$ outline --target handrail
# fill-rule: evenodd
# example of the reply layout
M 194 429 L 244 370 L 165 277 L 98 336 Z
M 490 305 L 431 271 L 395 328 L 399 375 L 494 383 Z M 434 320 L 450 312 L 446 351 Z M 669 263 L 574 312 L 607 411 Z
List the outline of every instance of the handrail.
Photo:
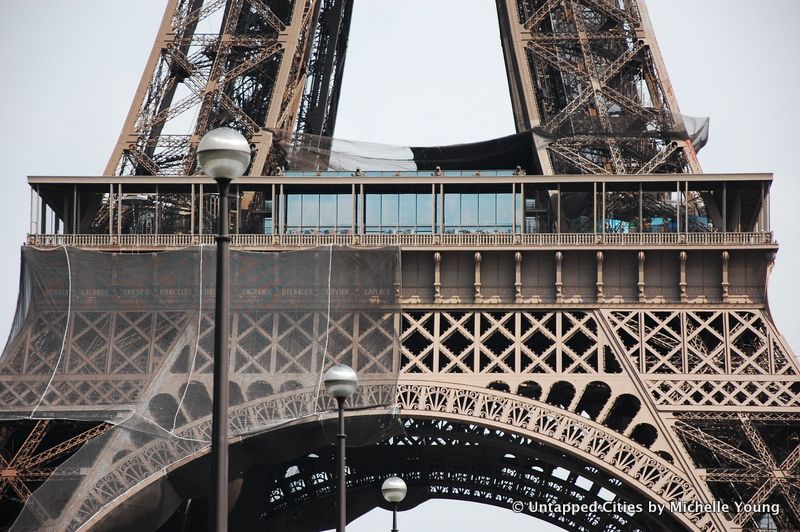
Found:
M 476 247 L 480 248 L 554 246 L 560 247 L 587 246 L 691 246 L 730 245 L 739 246 L 775 244 L 773 232 L 707 232 L 701 233 L 543 233 L 529 234 L 487 233 L 425 234 L 420 233 L 342 234 L 287 234 L 283 235 L 243 234 L 231 235 L 232 246 L 245 248 L 290 247 L 304 248 L 326 245 L 346 245 L 371 247 L 398 245 L 404 247 Z M 214 243 L 214 235 L 163 234 L 28 234 L 26 245 L 43 248 L 65 246 L 99 249 L 104 248 L 134 250 L 141 248 L 175 248 L 201 244 L 210 245 Z

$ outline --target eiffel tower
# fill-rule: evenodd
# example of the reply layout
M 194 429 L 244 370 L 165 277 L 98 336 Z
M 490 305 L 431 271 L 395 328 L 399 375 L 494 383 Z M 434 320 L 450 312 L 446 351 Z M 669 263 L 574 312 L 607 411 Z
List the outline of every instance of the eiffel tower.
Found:
M 3 448 L 0 487 L 5 516 L 26 502 L 14 529 L 204 529 L 207 488 L 203 482 L 212 327 L 209 308 L 202 305 L 210 260 L 201 246 L 211 244 L 218 202 L 211 180 L 200 175 L 194 154 L 201 135 L 215 126 L 235 127 L 251 140 L 254 158 L 247 176 L 234 183 L 233 244 L 240 262 L 233 321 L 234 383 L 240 398 L 229 414 L 238 439 L 232 447 L 232 524 L 236 529 L 317 530 L 333 521 L 333 455 L 328 441 L 324 399 L 313 393 L 313 381 L 329 353 L 357 368 L 365 384 L 347 430 L 364 438 L 348 452 L 350 520 L 377 506 L 380 481 L 395 474 L 408 480 L 410 507 L 433 498 L 459 499 L 521 510 L 569 530 L 794 530 L 800 528 L 800 387 L 798 362 L 770 318 L 764 289 L 777 247 L 769 226 L 770 175 L 702 175 L 696 155 L 704 134 L 680 116 L 642 0 L 496 0 L 517 135 L 471 146 L 408 148 L 405 156 L 362 157 L 333 138 L 353 4 L 346 0 L 171 0 L 131 110 L 103 178 L 31 178 L 35 221 L 23 252 L 25 267 L 17 324 L 0 363 Z M 339 263 L 358 265 L 361 299 L 296 302 L 305 279 L 322 288 Z M 264 295 L 263 270 L 283 271 L 285 293 Z M 390 264 L 385 246 L 400 247 L 403 271 Z

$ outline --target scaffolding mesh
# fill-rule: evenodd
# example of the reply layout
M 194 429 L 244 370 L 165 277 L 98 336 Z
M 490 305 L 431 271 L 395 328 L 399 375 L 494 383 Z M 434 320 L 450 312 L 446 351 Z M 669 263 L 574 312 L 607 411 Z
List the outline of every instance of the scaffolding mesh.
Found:
M 293 131 L 273 129 L 273 145 L 284 170 L 299 171 L 392 171 L 481 170 L 526 169 L 528 174 L 541 176 L 541 167 L 536 154 L 532 131 L 525 131 L 503 137 L 476 142 L 437 146 L 411 146 L 391 145 L 321 136 Z
M 115 427 L 88 443 L 55 471 L 51 478 L 31 496 L 12 530 L 75 530 L 86 524 L 107 523 L 99 529 L 133 526 L 156 530 L 180 503 L 171 473 L 208 453 L 211 427 L 215 258 L 214 248 L 199 246 L 176 251 L 144 254 L 109 254 L 66 248 L 46 252 L 24 247 L 22 282 L 16 324 L 0 362 L 2 418 L 65 418 L 110 422 Z M 357 436 L 365 442 L 385 435 L 387 414 L 393 406 L 399 363 L 399 251 L 395 248 L 360 250 L 336 246 L 295 252 L 265 253 L 231 251 L 230 402 L 229 431 L 236 441 L 291 423 L 321 422 L 336 406 L 321 388 L 322 373 L 335 362 L 347 363 L 359 373 L 360 388 L 347 407 L 374 411 L 375 422 Z

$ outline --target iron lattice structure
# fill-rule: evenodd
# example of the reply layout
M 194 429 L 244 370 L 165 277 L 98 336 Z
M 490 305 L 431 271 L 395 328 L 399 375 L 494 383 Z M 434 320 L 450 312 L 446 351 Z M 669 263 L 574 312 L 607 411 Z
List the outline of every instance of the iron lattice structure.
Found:
M 353 3 L 346 0 L 170 0 L 142 82 L 103 179 L 31 181 L 43 207 L 29 247 L 51 249 L 65 245 L 104 251 L 157 251 L 206 242 L 217 212 L 193 156 L 201 135 L 214 126 L 232 126 L 248 135 L 255 157 L 237 200 L 234 246 L 257 251 L 282 251 L 324 244 L 401 247 L 404 270 L 389 292 L 403 312 L 376 315 L 354 311 L 326 330 L 330 315 L 320 308 L 297 314 L 244 305 L 234 310 L 231 347 L 235 355 L 232 425 L 297 418 L 298 404 L 317 401 L 285 384 L 313 377 L 307 360 L 317 358 L 316 348 L 298 349 L 297 337 L 317 346 L 330 331 L 351 349 L 338 355 L 361 372 L 399 371 L 397 386 L 370 384 L 360 390 L 365 403 L 397 402 L 399 417 L 354 412 L 348 422 L 370 444 L 351 450 L 351 519 L 381 504 L 377 492 L 383 477 L 401 474 L 410 484 L 409 506 L 439 496 L 503 506 L 523 500 L 527 512 L 571 530 L 800 530 L 800 365 L 770 319 L 765 290 L 776 246 L 768 227 L 768 179 L 762 176 L 700 176 L 695 151 L 675 102 L 643 3 L 635 0 L 496 0 L 516 129 L 530 132 L 545 179 L 530 176 L 480 177 L 412 176 L 410 186 L 428 188 L 437 203 L 451 185 L 495 190 L 502 182 L 520 202 L 521 225 L 508 234 L 448 233 L 442 224 L 410 234 L 369 234 L 355 218 L 345 233 L 290 234 L 280 219 L 293 178 L 275 174 L 282 162 L 271 133 L 275 128 L 330 137 L 334 129 Z M 161 496 L 166 477 L 176 504 L 158 522 L 162 530 L 205 529 L 204 448 L 187 444 L 207 431 L 213 328 L 211 312 L 144 299 L 126 308 L 90 296 L 75 308 L 32 307 L 5 352 L 0 371 L 0 397 L 6 417 L 36 408 L 63 419 L 143 401 L 148 415 L 173 427 L 173 439 L 109 430 L 105 424 L 55 421 L 6 422 L 2 430 L 0 490 L 8 516 L 27 499 L 26 513 L 45 523 L 54 517 L 29 492 L 87 440 L 97 445 L 93 465 L 82 470 L 89 487 L 67 501 L 60 522 L 72 530 L 88 523 L 101 531 L 141 517 L 141 501 Z M 230 448 L 238 487 L 231 518 L 237 529 L 311 530 L 330 525 L 333 482 L 327 424 L 310 422 L 247 436 Z M 603 502 L 665 506 L 665 517 L 621 510 L 569 513 L 546 509 L 546 503 Z M 324 185 L 350 192 L 353 213 L 375 178 L 357 175 L 301 181 L 305 192 Z M 64 231 L 45 234 L 46 208 L 51 208 Z M 374 336 L 394 348 L 378 354 L 362 347 Z M 187 382 L 187 338 L 196 336 L 195 359 Z M 122 270 L 113 275 L 111 295 L 124 286 Z M 610 223 L 625 219 L 631 233 L 617 233 Z M 181 455 L 180 465 L 165 467 L 163 456 Z M 252 224 L 243 216 L 246 205 L 260 217 Z M 259 287 L 253 275 L 235 288 Z M 380 187 L 401 186 L 403 179 L 385 179 Z M 198 30 L 216 23 L 220 31 L 206 35 Z M 78 475 L 66 464 L 61 479 Z M 715 502 L 727 504 L 727 510 L 706 509 Z M 170 276 L 179 266 L 155 269 Z
M 186 175 L 198 172 L 193 153 L 202 134 L 210 128 L 225 125 L 242 130 L 253 142 L 255 157 L 249 175 L 271 175 L 278 163 L 269 159 L 273 128 L 330 137 L 334 129 L 353 1 L 343 0 L 174 0 L 170 1 L 144 76 L 105 175 Z M 497 0 L 497 9 L 517 132 L 533 130 L 542 169 L 545 174 L 645 174 L 661 172 L 699 172 L 699 164 L 666 77 L 661 57 L 646 13 L 637 1 L 577 0 Z M 197 31 L 209 21 L 219 22 L 223 18 L 219 33 L 207 34 Z
M 270 128 L 291 129 L 296 123 L 303 132 L 330 135 L 333 130 L 342 76 L 352 2 L 341 0 L 308 1 L 222 0 L 170 0 L 143 78 L 122 133 L 105 173 L 109 175 L 189 175 L 198 171 L 194 155 L 199 138 L 210 128 L 229 125 L 244 132 L 255 146 L 255 157 L 250 170 L 252 175 L 270 174 L 269 155 L 272 137 Z M 221 22 L 220 31 L 211 35 L 196 30 L 211 21 Z

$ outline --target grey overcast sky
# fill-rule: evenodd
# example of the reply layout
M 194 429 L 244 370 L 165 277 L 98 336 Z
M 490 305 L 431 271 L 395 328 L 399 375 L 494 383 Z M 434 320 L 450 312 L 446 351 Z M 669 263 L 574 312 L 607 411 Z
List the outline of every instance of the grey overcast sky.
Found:
M 154 39 L 166 0 L 1 0 L 0 7 L 0 151 L 4 187 L 0 241 L 0 336 L 8 333 L 17 296 L 20 246 L 28 229 L 29 203 L 28 175 L 100 175 L 116 141 Z M 794 161 L 800 112 L 796 93 L 800 83 L 800 35 L 795 26 L 800 17 L 800 3 L 795 0 L 651 0 L 647 2 L 669 75 L 684 114 L 711 117 L 711 141 L 700 155 L 705 172 L 775 172 L 771 218 L 781 249 L 769 289 L 773 316 L 792 347 L 800 346 L 800 321 L 793 305 L 800 295 L 797 281 L 791 280 L 800 263 L 800 233 L 797 220 L 800 186 Z M 513 131 L 493 1 L 489 0 L 355 0 L 355 11 L 336 136 L 379 142 L 420 145 L 453 143 L 499 136 Z M 420 531 L 546 530 L 545 525 L 502 509 L 456 502 L 432 501 L 401 515 L 400 529 Z M 363 532 L 389 529 L 389 513 L 376 510 L 356 521 L 349 530 Z

